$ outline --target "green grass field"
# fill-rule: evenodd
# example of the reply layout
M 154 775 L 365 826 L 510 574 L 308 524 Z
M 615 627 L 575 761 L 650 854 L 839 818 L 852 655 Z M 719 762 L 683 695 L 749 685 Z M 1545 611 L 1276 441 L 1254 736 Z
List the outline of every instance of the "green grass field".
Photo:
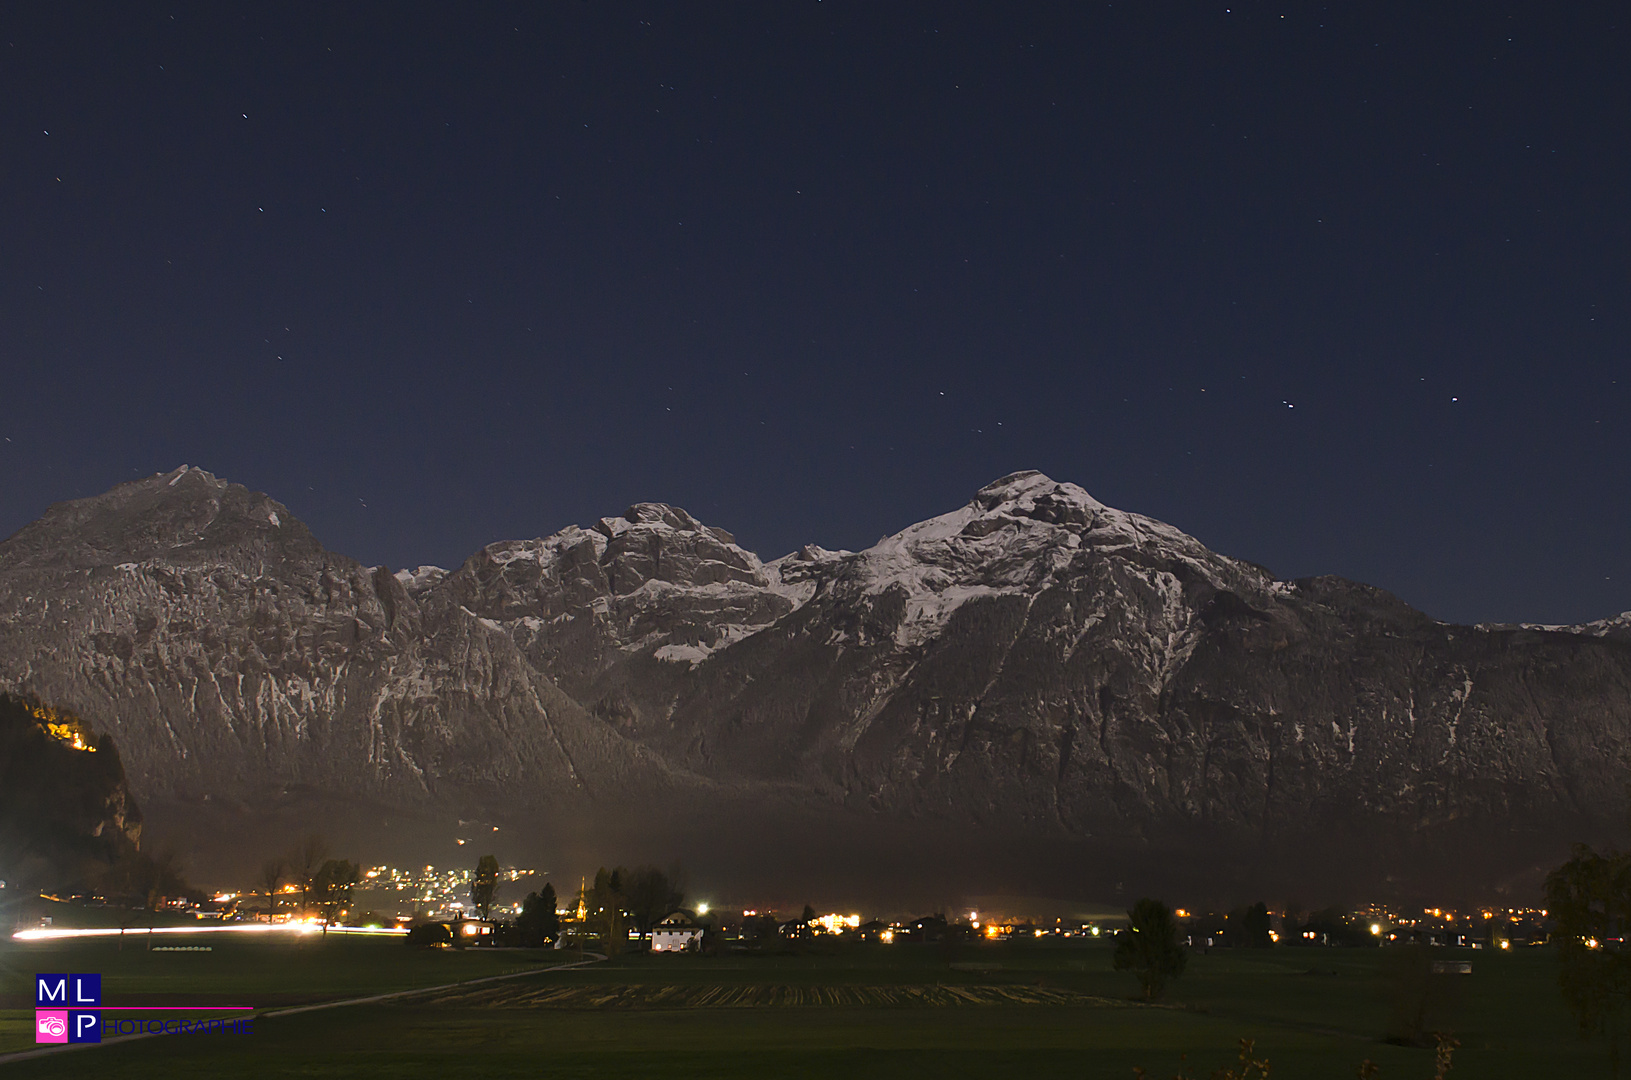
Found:
M 942 949 L 935 946 L 858 946 L 799 956 L 638 957 L 373 1004 L 258 1019 L 252 1035 L 188 1035 L 146 1039 L 3 1065 L 6 1076 L 437 1077 L 879 1077 L 1131 1077 L 1139 1064 L 1164 1079 L 1186 1064 L 1196 1078 L 1232 1062 L 1238 1038 L 1254 1038 L 1279 1079 L 1352 1077 L 1366 1057 L 1381 1065 L 1380 1080 L 1431 1077 L 1432 1052 L 1380 1043 L 1388 1013 L 1380 950 L 1219 951 L 1195 956 L 1168 1003 L 1156 1008 L 1129 1001 L 1133 980 L 1112 970 L 1107 945 L 1039 942 Z M 395 939 L 175 937 L 163 944 L 209 943 L 209 953 L 150 952 L 128 939 L 122 952 L 109 940 L 0 945 L 0 1053 L 32 1048 L 30 978 L 37 971 L 101 971 L 107 1003 L 202 1003 L 286 1006 L 471 980 L 574 959 L 554 951 L 414 951 Z M 1454 1031 L 1461 1042 L 1453 1078 L 1607 1077 L 1606 1048 L 1577 1039 L 1555 989 L 1555 956 L 1543 949 L 1507 953 L 1434 951 L 1475 964 L 1463 978 Z

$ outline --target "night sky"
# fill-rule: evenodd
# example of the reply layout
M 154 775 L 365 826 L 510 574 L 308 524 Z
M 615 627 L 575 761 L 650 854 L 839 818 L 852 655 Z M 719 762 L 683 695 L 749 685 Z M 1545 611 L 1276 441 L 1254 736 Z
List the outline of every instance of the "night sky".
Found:
M 1287 577 L 1333 572 L 1383 586 L 1443 620 L 1583 621 L 1631 609 L 1631 278 L 1631 37 L 1623 4 L 986 4 L 983 8 L 848 1 L 667 5 L 575 2 L 509 5 L 8 5 L 0 31 L 0 536 L 53 503 L 188 462 L 274 495 L 333 548 L 369 563 L 456 565 L 483 544 L 590 523 L 639 499 L 678 503 L 769 559 L 807 542 L 850 549 L 965 502 L 979 485 L 1034 467 Z

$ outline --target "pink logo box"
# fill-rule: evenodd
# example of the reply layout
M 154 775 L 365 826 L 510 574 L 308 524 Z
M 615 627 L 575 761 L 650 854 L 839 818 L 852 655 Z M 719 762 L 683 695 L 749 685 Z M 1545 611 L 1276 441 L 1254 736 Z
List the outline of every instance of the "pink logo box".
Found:
M 68 1014 L 67 1010 L 36 1010 L 36 1043 L 48 1044 L 65 1043 L 69 1042 Z

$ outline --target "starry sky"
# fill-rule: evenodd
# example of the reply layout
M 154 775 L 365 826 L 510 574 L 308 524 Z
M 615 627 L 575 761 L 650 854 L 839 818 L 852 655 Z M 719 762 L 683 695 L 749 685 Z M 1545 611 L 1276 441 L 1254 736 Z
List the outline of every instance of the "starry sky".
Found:
M 589 523 L 640 499 L 678 503 L 770 559 L 807 542 L 852 548 L 959 505 L 996 476 L 1032 467 L 1289 577 L 1330 572 L 1381 585 L 1442 620 L 1584 621 L 1631 609 L 1631 71 L 1626 9 L 1614 4 L 948 4 L 839 0 L 663 5 L 661 3 L 10 5 L 0 19 L 0 534 L 12 533 L 51 504 L 188 462 L 274 495 L 334 549 L 370 563 L 456 565 L 483 544 Z

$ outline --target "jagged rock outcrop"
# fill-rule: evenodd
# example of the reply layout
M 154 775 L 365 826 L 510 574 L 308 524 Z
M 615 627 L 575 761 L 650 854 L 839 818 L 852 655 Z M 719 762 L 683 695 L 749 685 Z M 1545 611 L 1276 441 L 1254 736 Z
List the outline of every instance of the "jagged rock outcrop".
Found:
M 1631 641 L 1625 617 L 1575 628 L 1459 627 L 1438 623 L 1382 591 L 1329 577 L 1283 582 L 1261 567 L 1217 554 L 1169 525 L 1101 505 L 1078 487 L 1019 472 L 983 488 L 968 505 L 852 553 L 812 547 L 768 563 L 676 507 L 653 503 L 542 539 L 493 544 L 450 573 L 431 566 L 392 575 L 325 551 L 279 503 L 187 468 L 54 509 L 0 546 L 0 683 L 114 717 L 136 790 L 253 802 L 289 785 L 361 792 L 398 803 L 461 807 L 575 805 L 607 813 L 640 792 L 657 792 L 672 805 L 752 804 L 763 793 L 850 822 L 915 822 L 925 834 L 975 828 L 1037 844 L 1267 871 L 1368 874 L 1430 884 L 1460 875 L 1531 875 L 1552 853 L 1621 821 L 1631 752 Z
M 810 588 L 784 584 L 776 568 L 763 566 L 756 555 L 737 546 L 730 533 L 702 525 L 681 509 L 647 502 L 630 507 L 622 517 L 603 518 L 591 529 L 572 527 L 544 539 L 491 544 L 453 573 L 397 575 L 436 611 L 457 605 L 506 633 L 534 666 L 612 725 L 628 729 L 635 715 L 625 696 L 656 700 L 675 692 L 688 668 L 715 652 L 774 623 L 808 597 Z

